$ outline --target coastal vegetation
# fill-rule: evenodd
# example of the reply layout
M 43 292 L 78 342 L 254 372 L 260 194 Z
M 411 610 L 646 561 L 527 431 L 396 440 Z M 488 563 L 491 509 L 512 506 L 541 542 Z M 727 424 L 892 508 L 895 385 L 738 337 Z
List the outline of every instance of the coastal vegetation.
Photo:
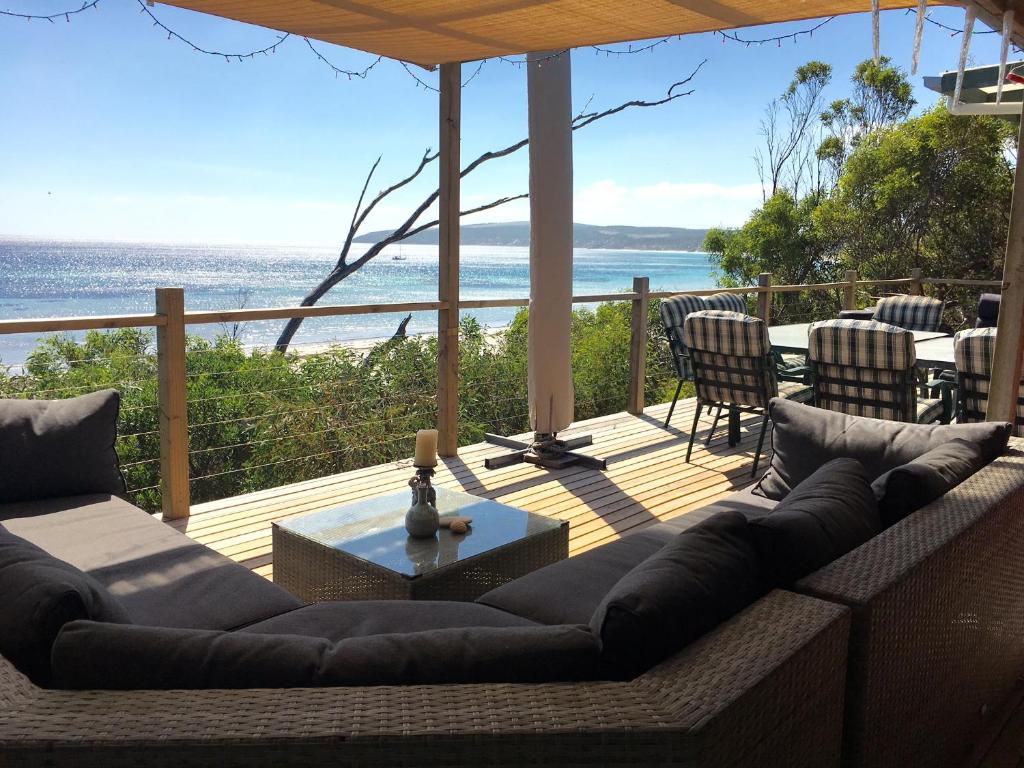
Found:
M 435 426 L 438 346 L 434 337 L 391 339 L 362 354 L 342 346 L 307 355 L 246 348 L 226 333 L 213 341 L 190 336 L 187 345 L 187 377 L 191 487 L 193 504 L 409 457 L 417 429 Z M 89 332 L 82 341 L 63 334 L 44 338 L 21 369 L 0 369 L 0 397 L 64 398 L 110 387 L 120 390 L 122 398 L 117 449 L 132 501 L 151 512 L 160 509 L 157 362 L 152 334 L 134 329 Z M 460 330 L 460 443 L 479 443 L 486 431 L 515 435 L 529 430 L 526 390 L 527 312 L 522 309 L 507 330 L 490 335 L 472 318 L 463 319 Z M 631 303 L 615 302 L 573 312 L 572 339 L 577 421 L 625 409 L 628 388 Z M 649 403 L 670 400 L 675 383 L 655 303 L 651 306 L 646 393 Z
M 948 278 L 999 279 L 1007 233 L 1013 168 L 1014 132 L 1009 122 L 990 116 L 953 116 L 942 104 L 910 117 L 914 103 L 906 75 L 883 58 L 878 64 L 866 60 L 854 70 L 850 96 L 824 104 L 823 89 L 831 77 L 831 67 L 816 61 L 799 68 L 787 92 L 767 108 L 762 133 L 766 145 L 760 152 L 765 201 L 739 230 L 711 229 L 703 246 L 716 260 L 723 285 L 752 285 L 760 272 L 772 272 L 777 283 L 833 282 L 844 279 L 845 270 L 855 269 L 864 280 L 908 275 L 916 267 L 928 275 Z M 837 296 L 793 294 L 776 309 L 780 320 L 821 314 L 837 308 Z M 961 289 L 940 289 L 947 304 L 946 322 L 956 328 L 973 316 L 978 292 Z M 874 295 L 860 296 L 862 304 L 874 304 Z

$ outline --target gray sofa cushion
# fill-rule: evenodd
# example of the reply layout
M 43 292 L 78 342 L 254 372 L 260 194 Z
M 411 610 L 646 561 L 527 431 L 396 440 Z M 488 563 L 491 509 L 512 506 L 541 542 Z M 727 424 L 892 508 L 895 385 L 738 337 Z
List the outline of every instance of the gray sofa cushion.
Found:
M 591 629 L 601 638 L 603 674 L 627 680 L 642 672 L 693 641 L 759 598 L 768 591 L 760 573 L 749 524 L 741 513 L 727 510 L 683 532 L 623 577 L 609 592 L 590 620 Z
M 105 588 L 87 574 L 48 554 L 33 544 L 0 528 L 0 653 L 38 684 L 46 684 L 50 677 L 50 655 L 55 638 L 66 623 L 79 619 L 93 619 L 112 622 L 128 622 L 129 618 L 126 610 Z
M 753 487 L 748 487 L 687 513 L 667 520 L 645 530 L 662 527 L 679 532 L 686 530 L 701 522 L 721 512 L 738 512 L 742 514 L 749 520 L 760 517 L 772 511 L 777 506 L 778 502 L 753 494 Z
M 786 496 L 771 513 L 750 522 L 756 547 L 767 574 L 775 586 L 788 587 L 801 578 L 854 549 L 881 531 L 877 502 L 864 468 L 855 459 L 835 459 L 821 467 Z
M 0 503 L 92 493 L 124 494 L 125 486 L 119 467 L 115 446 L 120 394 L 114 390 L 104 390 L 65 400 L 38 400 L 8 399 L 0 400 L 0 497 Z
M 334 643 L 322 638 L 289 635 L 154 628 L 79 621 L 64 626 L 53 648 L 54 683 L 57 687 L 75 689 L 165 689 L 260 688 L 498 682 L 545 682 L 589 679 L 593 676 L 598 655 L 598 641 L 585 627 L 557 626 L 451 628 L 350 638 Z
M 490 591 L 478 598 L 477 602 L 544 624 L 586 624 L 609 591 L 623 576 L 678 535 L 678 531 L 660 525 L 657 530 L 646 529 L 540 569 Z
M 51 554 L 90 574 L 120 599 L 134 623 L 156 626 L 216 629 L 232 629 L 302 606 L 302 602 L 271 582 L 193 540 L 145 512 L 116 497 L 95 495 L 0 505 L 0 522 L 10 531 L 34 543 Z
M 981 469 L 986 463 L 979 446 L 966 440 L 956 439 L 935 448 L 907 463 L 886 472 L 873 482 L 872 487 L 879 504 L 879 512 L 882 524 L 887 527 L 894 524 L 908 515 L 937 499 Z
M 379 601 L 326 602 L 309 605 L 248 626 L 241 631 L 249 633 L 272 634 L 289 634 L 323 638 L 333 642 L 348 638 L 393 633 L 419 632 L 445 628 L 468 627 L 502 627 L 535 626 L 534 622 L 488 606 L 465 602 L 384 600 Z
M 1011 429 L 1009 423 L 1001 422 L 949 425 L 920 425 L 852 416 L 774 398 L 770 403 L 770 413 L 773 424 L 772 441 L 773 454 L 768 472 L 758 483 L 754 492 L 777 502 L 825 463 L 835 458 L 846 457 L 860 460 L 871 481 L 895 467 L 909 462 L 928 451 L 953 439 L 964 439 L 978 444 L 985 462 L 989 462 L 1005 450 Z

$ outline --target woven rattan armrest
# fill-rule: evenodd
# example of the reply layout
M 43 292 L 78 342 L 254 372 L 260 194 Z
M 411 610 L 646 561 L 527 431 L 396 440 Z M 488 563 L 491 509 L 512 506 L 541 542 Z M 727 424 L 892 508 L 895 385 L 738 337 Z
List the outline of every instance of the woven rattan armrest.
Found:
M 7 766 L 34 765 L 45 759 L 49 765 L 297 765 L 517 765 L 539 763 L 567 765 L 647 765 L 659 763 L 700 766 L 834 766 L 838 751 L 848 618 L 844 608 L 790 593 L 773 592 L 668 661 L 633 681 L 568 684 L 426 686 L 306 689 L 92 692 L 45 690 L 32 686 L 4 660 L 0 658 L 0 751 Z
M 1012 440 L 1010 451 L 940 498 L 798 584 L 797 590 L 846 605 L 853 611 L 844 739 L 844 766 L 960 765 L 1012 690 L 1024 666 L 1024 441 Z

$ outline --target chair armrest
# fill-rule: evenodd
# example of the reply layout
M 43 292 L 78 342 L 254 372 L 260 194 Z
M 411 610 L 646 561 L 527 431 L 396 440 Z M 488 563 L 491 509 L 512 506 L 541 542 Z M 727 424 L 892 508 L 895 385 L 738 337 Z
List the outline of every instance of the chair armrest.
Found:
M 949 392 L 956 391 L 957 385 L 955 381 L 951 381 L 940 377 L 941 378 L 932 379 L 926 382 L 923 386 L 929 389 L 935 390 L 939 390 L 943 392 Z

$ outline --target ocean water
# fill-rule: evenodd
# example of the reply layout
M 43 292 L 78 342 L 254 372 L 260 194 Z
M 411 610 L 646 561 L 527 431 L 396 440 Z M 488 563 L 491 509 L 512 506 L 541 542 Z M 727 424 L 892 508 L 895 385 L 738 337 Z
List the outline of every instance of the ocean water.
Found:
M 164 286 L 183 287 L 188 310 L 251 308 L 295 305 L 330 269 L 337 257 L 335 248 L 228 245 L 196 245 L 0 240 L 0 319 L 153 312 L 153 288 Z M 649 276 L 652 290 L 680 290 L 713 286 L 712 268 L 705 253 L 576 249 L 574 265 L 575 295 L 630 291 L 633 276 Z M 345 304 L 429 301 L 437 297 L 438 248 L 426 245 L 392 246 L 332 290 L 320 303 Z M 461 254 L 461 297 L 467 299 L 527 297 L 529 289 L 528 249 L 524 247 L 465 246 Z M 382 314 L 307 319 L 296 337 L 296 345 L 390 337 L 403 315 Z M 0 335 L 0 361 L 8 365 L 21 363 L 37 342 L 38 334 Z M 283 321 L 251 322 L 236 330 L 246 345 L 263 346 L 274 343 Z M 466 310 L 488 328 L 507 325 L 516 313 L 514 308 Z M 415 313 L 407 331 L 412 335 L 436 330 L 436 312 Z M 209 337 L 229 330 L 217 325 L 191 326 L 188 332 Z

